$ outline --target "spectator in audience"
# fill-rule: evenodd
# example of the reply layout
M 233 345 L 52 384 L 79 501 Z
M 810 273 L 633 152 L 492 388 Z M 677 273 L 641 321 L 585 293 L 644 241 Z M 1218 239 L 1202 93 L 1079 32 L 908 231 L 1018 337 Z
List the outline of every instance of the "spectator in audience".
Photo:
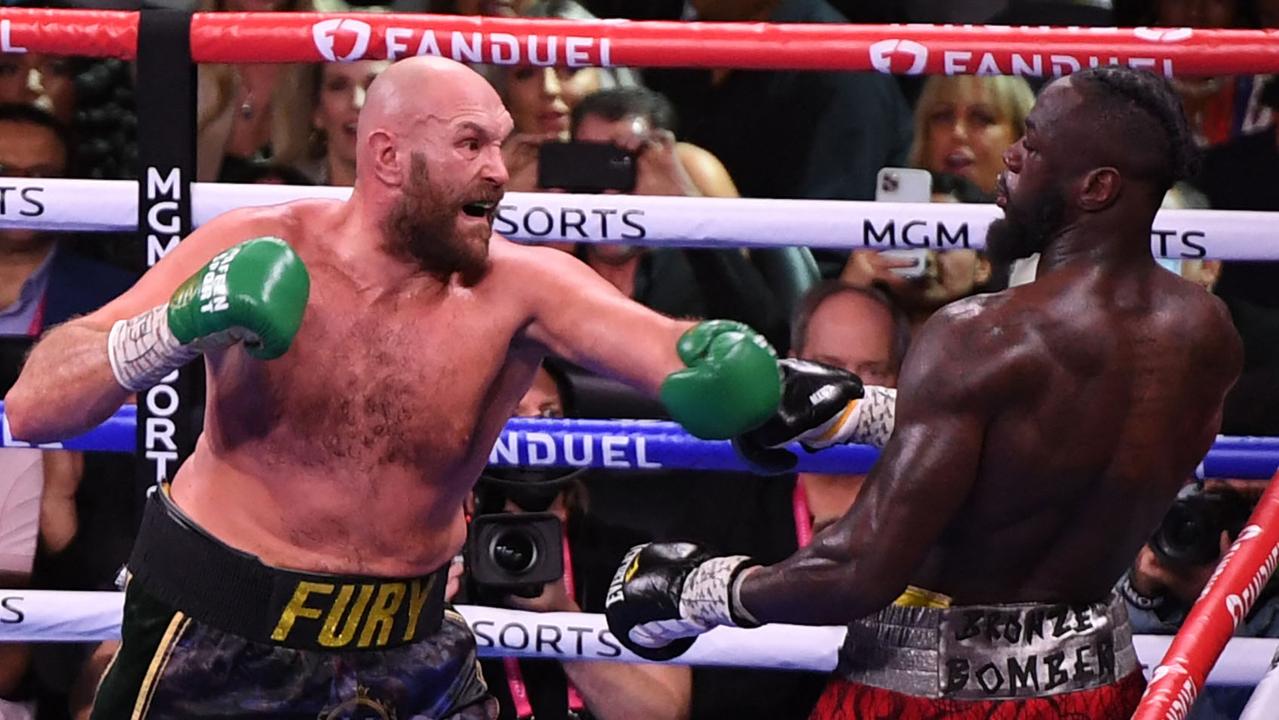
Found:
M 1222 261 L 1214 259 L 1194 258 L 1174 258 L 1160 258 L 1159 262 L 1172 271 L 1212 292 L 1215 288 L 1223 266 Z M 1192 209 L 1196 210 L 1209 209 L 1210 205 L 1206 196 L 1187 182 L 1178 182 L 1166 194 L 1161 209 Z M 1186 251 L 1185 247 L 1173 246 L 1168 249 L 1174 256 Z
M 45 328 L 94 309 L 129 287 L 135 278 L 115 267 L 87 260 L 64 245 L 56 232 L 4 228 L 0 235 L 0 334 L 38 336 Z M 61 178 L 67 176 L 70 145 L 65 130 L 49 113 L 30 105 L 3 103 L 0 107 L 0 176 L 30 178 Z
M 1198 144 L 1202 147 L 1212 147 L 1239 137 L 1264 132 L 1273 125 L 1272 111 L 1258 100 L 1264 75 L 1241 75 L 1204 78 L 1177 77 L 1172 81 L 1182 99 L 1185 112 Z M 1115 4 L 1116 23 L 1123 27 L 1143 26 L 1213 28 L 1258 27 L 1258 16 L 1254 11 L 1252 0 L 1118 0 Z
M 290 185 L 307 186 L 314 184 L 309 177 L 292 167 L 284 164 L 265 162 L 255 162 L 244 167 L 244 174 L 242 178 L 235 181 L 251 184 Z
M 905 272 L 917 262 L 869 250 L 853 251 L 840 279 L 859 288 L 878 287 L 892 295 L 908 315 L 912 326 L 919 327 L 937 310 L 949 303 L 976 293 L 1000 289 L 1007 284 L 1007 268 L 994 268 L 984 254 L 973 250 L 957 249 L 941 251 L 921 251 L 924 261 L 922 272 Z M 992 198 L 981 191 L 977 185 L 962 177 L 943 173 L 933 177 L 932 202 L 991 202 Z
M 858 474 L 826 475 L 804 472 L 788 475 L 765 477 L 750 475 L 698 477 L 683 500 L 684 513 L 666 530 L 669 537 L 706 543 L 718 552 L 748 554 L 766 564 L 787 557 L 810 540 L 812 534 L 845 514 L 856 498 L 866 476 Z M 909 344 L 910 328 L 904 313 L 882 292 L 828 280 L 814 287 L 802 300 L 792 325 L 791 355 L 837 366 L 860 374 L 865 382 L 896 388 L 897 374 Z M 692 720 L 806 718 L 827 680 L 822 674 L 757 669 L 693 667 Z
M 914 112 L 914 142 L 911 148 L 909 164 L 913 167 L 925 169 L 937 175 L 945 173 L 959 176 L 974 183 L 986 195 L 993 195 L 998 175 L 1004 169 L 1003 152 L 1023 135 L 1025 118 L 1034 103 L 1034 93 L 1024 79 L 1011 76 L 932 76 L 925 83 Z
M 1257 483 L 1210 481 L 1204 484 L 1191 484 L 1184 489 L 1150 540 L 1140 551 L 1131 569 L 1117 588 L 1127 601 L 1134 633 L 1175 635 L 1223 556 L 1240 533 L 1260 496 L 1261 488 Z M 1234 687 L 1208 686 L 1196 699 L 1187 720 L 1234 720 L 1240 716 L 1253 691 L 1253 687 Z M 1279 637 L 1279 581 L 1273 580 L 1263 587 L 1236 634 L 1245 637 Z
M 570 113 L 583 98 L 599 90 L 606 89 L 636 87 L 639 83 L 636 73 L 627 68 L 507 66 L 492 65 L 484 68 L 484 73 L 501 96 L 512 117 L 515 132 L 504 145 L 503 152 L 510 176 L 507 191 L 532 191 L 538 189 L 536 169 L 539 146 L 544 142 L 569 140 L 570 136 Z M 572 0 L 539 0 L 531 3 L 516 3 L 522 16 L 578 20 L 592 20 L 596 17 Z
M 670 97 L 682 119 L 681 137 L 710 151 L 722 161 L 745 197 L 872 200 L 876 174 L 881 167 L 904 165 L 911 140 L 909 109 L 894 77 L 876 73 L 734 70 L 648 70 L 644 82 Z M 758 2 L 735 2 L 727 0 L 689 0 L 698 20 L 844 23 L 846 19 L 823 0 L 762 0 Z M 823 251 L 816 253 L 826 276 L 836 276 L 846 260 L 847 252 Z
M 382 60 L 363 60 L 347 63 L 317 63 L 308 67 L 303 79 L 308 99 L 298 113 L 307 119 L 308 126 L 299 130 L 305 140 L 295 139 L 273 157 L 274 163 L 293 167 L 317 185 L 352 186 L 355 180 L 356 132 L 359 115 L 364 105 L 366 92 L 371 83 L 390 63 Z
M 0 102 L 9 103 L 31 104 L 51 114 L 65 127 L 72 123 L 75 106 L 75 91 L 76 59 L 35 53 L 0 53 Z
M 197 122 L 198 163 L 197 178 L 202 181 L 222 180 L 224 170 L 235 177 L 240 163 L 270 158 L 277 154 L 292 155 L 291 143 L 304 143 L 308 137 L 307 128 L 305 85 L 302 78 L 307 66 L 273 63 L 232 65 L 204 64 L 199 66 Z M 235 12 L 256 11 L 306 11 L 314 9 L 311 0 L 202 0 L 202 10 Z
M 784 318 L 776 312 L 774 296 L 759 272 L 740 249 L 723 250 L 662 248 L 650 249 L 638 246 L 583 244 L 576 249 L 580 257 L 622 292 L 646 305 L 669 315 L 683 317 L 723 317 L 743 321 L 765 334 L 773 343 L 784 345 Z M 672 110 L 663 97 L 642 87 L 600 91 L 586 98 L 573 110 L 571 128 L 574 140 L 613 144 L 633 154 L 636 171 L 634 194 L 699 196 L 705 187 L 726 196 L 733 191 L 731 180 L 718 162 L 705 151 L 677 143 L 671 129 Z
M 1214 291 L 1227 305 L 1244 342 L 1245 362 L 1243 373 L 1227 398 L 1223 419 L 1222 433 L 1234 435 L 1279 435 L 1279 277 L 1274 262 L 1230 261 L 1222 264 Z M 1264 133 L 1238 137 L 1227 143 L 1210 148 L 1204 153 L 1202 170 L 1193 182 L 1214 209 L 1230 210 L 1279 211 L 1279 127 L 1273 126 Z M 1270 108 L 1279 108 L 1279 82 L 1271 78 L 1264 87 L 1260 101 Z
M 552 512 L 564 526 L 566 570 L 561 580 L 546 584 L 535 597 L 527 598 L 477 586 L 468 575 L 463 583 L 466 601 L 543 612 L 601 612 L 615 566 L 630 547 L 646 539 L 641 535 L 604 523 L 588 511 L 582 471 L 489 468 L 477 484 L 474 496 L 476 513 Z M 644 665 L 597 661 L 483 660 L 481 666 L 491 692 L 500 700 L 501 720 L 575 718 L 583 720 L 675 720 L 688 717 L 690 674 L 686 665 Z M 572 415 L 567 376 L 553 361 L 538 370 L 533 384 L 517 406 L 517 417 L 562 417 Z M 512 697 L 527 692 L 527 706 L 516 703 Z
M 42 450 L 7 448 L 0 457 L 0 588 L 20 589 L 29 586 L 35 556 L 41 509 L 42 488 L 44 481 Z M 30 645 L 23 643 L 0 643 L 0 718 L 7 720 L 29 720 L 34 717 L 35 707 L 24 684 L 30 661 Z
M 20 229 L 0 229 L 0 335 L 35 337 L 53 325 L 94 310 L 132 285 L 134 277 L 116 267 L 87 259 L 75 252 L 57 233 Z M 32 543 L 30 558 L 19 550 L 16 557 L 5 560 L 8 580 L 23 586 L 29 581 L 36 587 L 50 587 L 50 568 L 71 549 L 83 521 L 79 492 L 86 462 L 82 454 L 64 451 L 7 451 L 5 459 L 6 475 L 0 494 L 21 508 L 6 507 L 0 525 L 23 528 L 11 537 L 16 545 L 26 546 L 35 540 L 30 529 L 38 527 L 38 556 Z M 52 115 L 32 104 L 0 104 L 0 177 L 59 178 L 68 175 L 69 143 L 65 129 Z M 7 645 L 0 648 L 0 697 L 9 697 L 26 674 L 27 646 Z M 0 705 L 0 718 L 20 718 L 19 710 Z M 26 692 L 43 693 L 43 684 L 27 678 Z M 106 489 L 121 495 L 118 487 Z M 34 527 L 33 512 L 40 519 Z

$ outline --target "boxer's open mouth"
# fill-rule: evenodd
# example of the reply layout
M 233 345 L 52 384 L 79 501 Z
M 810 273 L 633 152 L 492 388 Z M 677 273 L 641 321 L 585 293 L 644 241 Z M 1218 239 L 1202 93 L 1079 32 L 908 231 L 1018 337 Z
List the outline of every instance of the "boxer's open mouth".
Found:
M 495 212 L 497 205 L 497 201 L 487 201 L 483 202 L 476 202 L 468 203 L 462 206 L 462 210 L 467 216 L 478 218 L 486 218 L 490 216 Z

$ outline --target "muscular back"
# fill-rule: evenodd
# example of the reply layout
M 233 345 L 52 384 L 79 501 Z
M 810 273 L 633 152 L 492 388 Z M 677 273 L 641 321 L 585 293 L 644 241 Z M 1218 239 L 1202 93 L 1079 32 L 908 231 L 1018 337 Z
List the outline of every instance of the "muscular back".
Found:
M 995 408 L 985 419 L 974 484 L 914 578 L 915 583 L 950 594 L 959 603 L 1098 599 L 1113 586 L 1212 443 L 1218 428 L 1221 403 L 1238 369 L 1238 340 L 1222 307 L 1202 289 L 1152 265 L 1147 272 L 1119 275 L 1084 266 L 1064 268 L 1032 284 L 951 307 L 933 330 L 947 341 L 947 360 L 956 374 L 974 373 L 957 383 L 987 397 L 972 400 Z

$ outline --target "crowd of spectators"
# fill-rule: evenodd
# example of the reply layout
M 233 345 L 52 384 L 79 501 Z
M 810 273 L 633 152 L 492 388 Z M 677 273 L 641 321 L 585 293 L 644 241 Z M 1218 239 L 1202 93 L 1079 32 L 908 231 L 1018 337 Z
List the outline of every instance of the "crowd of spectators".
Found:
M 542 163 L 545 146 L 573 141 L 611 146 L 635 165 L 632 183 L 596 191 L 668 196 L 872 200 L 881 167 L 912 167 L 932 173 L 932 202 L 990 203 L 1005 149 L 1017 141 L 1041 81 L 1007 77 L 893 77 L 877 73 L 477 66 L 508 105 L 516 129 L 503 148 L 512 191 L 564 191 L 542 181 L 555 173 Z M 940 307 L 958 298 L 1034 281 L 1035 260 L 999 268 L 975 250 L 927 251 L 920 272 L 902 273 L 909 261 L 870 251 L 813 251 L 797 236 L 792 247 L 765 250 L 653 248 L 582 243 L 562 245 L 628 296 L 668 315 L 738 319 L 760 330 L 783 353 L 847 368 L 869 383 L 893 387 L 913 333 Z M 615 561 L 633 541 L 683 537 L 769 562 L 783 559 L 852 505 L 865 477 L 856 475 L 654 472 L 639 482 L 594 470 L 550 477 L 485 475 L 468 512 L 550 512 L 562 523 L 572 560 L 564 577 L 523 594 L 486 592 L 470 581 L 461 562 L 455 599 L 531 610 L 598 611 Z M 204 11 L 385 10 L 546 17 L 835 23 L 900 21 L 1251 27 L 1279 26 L 1276 0 L 1176 0 L 931 2 L 927 0 L 666 0 L 643 3 L 600 0 L 396 0 L 378 8 L 350 7 L 337 0 L 204 0 Z M 341 64 L 201 66 L 198 77 L 198 180 L 205 181 L 350 186 L 355 181 L 356 125 L 369 85 L 389 63 L 369 60 Z M 111 589 L 129 549 L 146 489 L 126 456 L 8 449 L 0 455 L 0 586 L 74 590 Z M 503 718 L 720 718 L 805 718 L 823 684 L 818 675 L 782 671 L 488 660 L 484 673 L 503 702 Z M 0 54 L 0 177 L 136 179 L 137 131 L 131 66 L 124 61 Z M 28 345 L 46 328 L 105 303 L 136 280 L 142 253 L 135 238 L 2 228 L 0 242 L 0 382 L 11 383 Z M 1176 81 L 1205 160 L 1199 176 L 1169 193 L 1166 207 L 1279 211 L 1279 83 L 1265 75 Z M 1279 286 L 1271 263 L 1190 259 L 1165 264 L 1225 300 L 1246 344 L 1245 374 L 1228 401 L 1223 433 L 1279 436 Z M 87 717 L 88 697 L 112 647 L 0 644 L 0 719 Z M 1143 551 L 1124 583 L 1142 632 L 1172 632 L 1233 534 L 1223 526 L 1220 544 L 1195 566 L 1176 566 L 1153 545 Z M 546 364 L 518 413 L 548 417 L 648 417 L 661 409 L 577 368 Z M 1196 709 L 1198 718 L 1235 717 L 1242 704 L 1237 696 L 1211 696 Z M 1250 633 L 1279 636 L 1271 592 L 1245 626 Z M 525 685 L 531 707 L 510 702 Z

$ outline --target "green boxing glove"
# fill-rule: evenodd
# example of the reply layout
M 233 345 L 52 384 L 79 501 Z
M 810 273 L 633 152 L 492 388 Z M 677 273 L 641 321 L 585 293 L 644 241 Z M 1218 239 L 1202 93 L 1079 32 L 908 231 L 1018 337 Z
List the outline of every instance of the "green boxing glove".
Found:
M 688 368 L 668 375 L 661 387 L 660 397 L 671 416 L 693 435 L 703 439 L 726 439 L 739 435 L 764 423 L 776 412 L 781 396 L 781 382 L 776 353 L 763 337 L 744 324 L 731 321 L 717 320 L 701 322 L 683 334 L 677 343 L 677 352 Z
M 245 241 L 215 256 L 208 264 L 178 287 L 169 302 L 131 319 L 115 323 L 108 338 L 110 362 L 118 383 L 135 392 L 151 386 L 201 353 L 243 342 L 249 355 L 264 360 L 278 358 L 288 350 L 300 326 L 309 295 L 310 279 L 304 264 L 288 244 L 277 238 L 265 237 Z

